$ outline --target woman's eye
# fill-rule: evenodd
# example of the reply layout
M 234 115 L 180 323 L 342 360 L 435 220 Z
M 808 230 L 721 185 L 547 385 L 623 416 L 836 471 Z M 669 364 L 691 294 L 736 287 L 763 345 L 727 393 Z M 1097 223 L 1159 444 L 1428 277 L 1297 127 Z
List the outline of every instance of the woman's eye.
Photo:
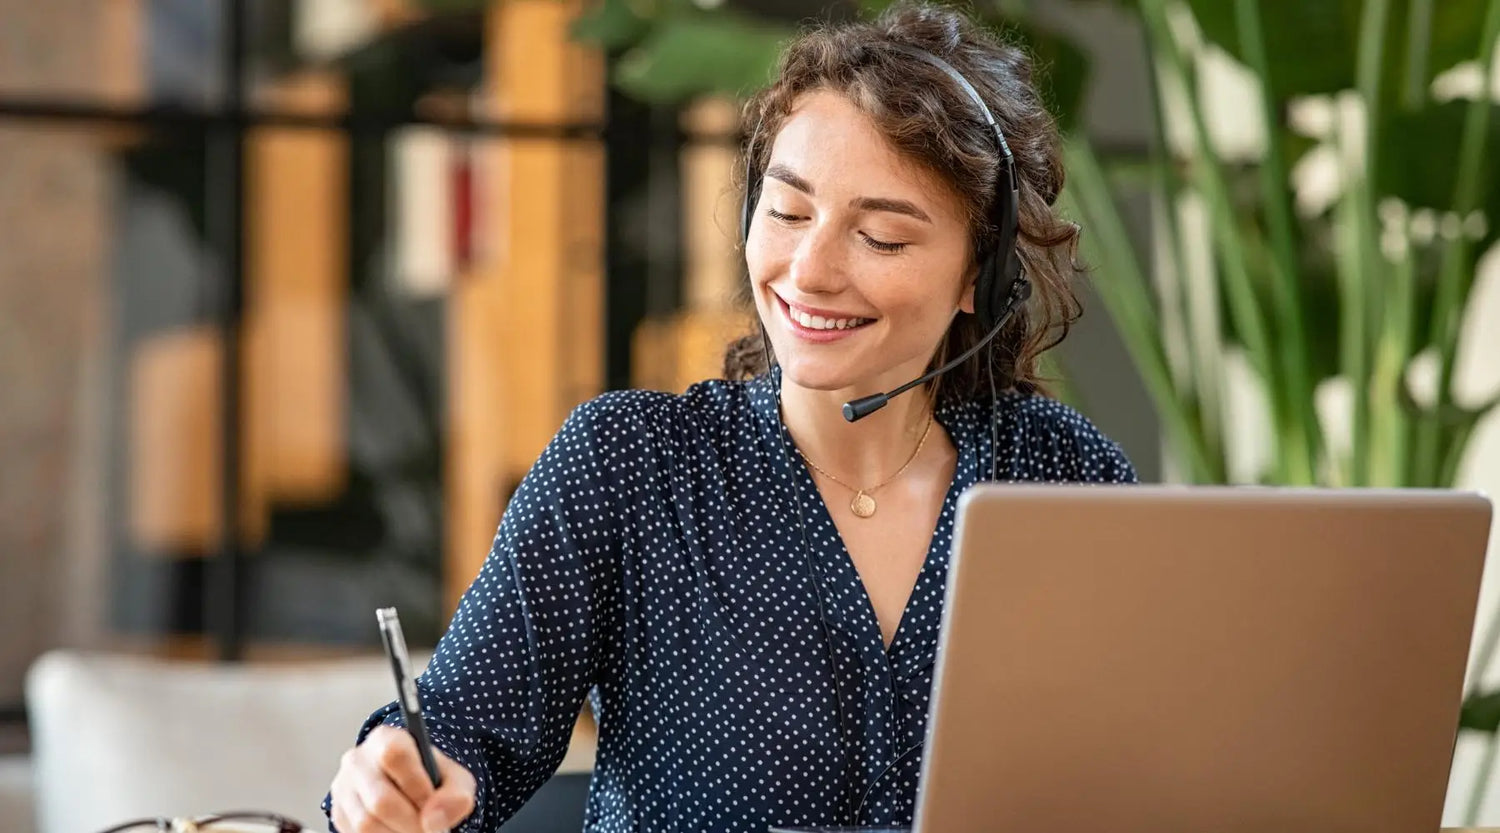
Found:
M 861 239 L 871 249 L 884 254 L 895 254 L 904 250 L 908 244 L 903 242 L 889 242 L 875 238 L 864 232 L 859 232 Z M 799 222 L 807 218 L 797 215 L 783 213 L 773 208 L 768 207 L 765 212 L 770 217 L 780 222 L 789 224 Z
M 867 245 L 871 248 L 882 253 L 893 254 L 901 251 L 909 244 L 898 242 L 888 242 L 879 240 L 865 233 L 861 232 L 861 236 Z

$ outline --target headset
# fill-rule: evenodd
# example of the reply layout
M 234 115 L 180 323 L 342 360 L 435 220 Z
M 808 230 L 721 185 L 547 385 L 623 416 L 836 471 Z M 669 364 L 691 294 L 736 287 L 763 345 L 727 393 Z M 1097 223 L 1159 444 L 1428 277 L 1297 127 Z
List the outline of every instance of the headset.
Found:
M 971 83 L 954 66 L 926 51 L 902 43 L 889 43 L 887 47 L 939 69 L 963 90 L 993 135 L 1001 167 L 990 209 L 994 238 L 979 247 L 974 297 L 975 315 L 986 335 L 967 351 L 947 363 L 895 389 L 844 403 L 841 413 L 852 423 L 884 407 L 889 400 L 956 368 L 986 346 L 990 346 L 1017 309 L 1032 294 L 1018 250 L 1020 198 L 1014 158 L 1002 130 L 987 105 Z M 788 474 L 792 477 L 798 522 L 807 561 L 808 573 L 825 640 L 833 679 L 844 768 L 849 770 L 848 745 L 838 667 L 834 656 L 832 638 L 823 604 L 819 576 L 805 524 L 801 496 L 783 426 L 776 426 Z M 741 215 L 741 242 L 747 244 L 763 179 L 755 160 L 759 125 L 745 148 L 745 191 Z M 896 765 L 924 746 L 920 741 L 897 755 L 865 787 L 856 806 L 846 814 L 848 825 L 858 826 L 866 800 L 877 785 Z M 988 364 L 991 390 L 991 480 L 996 478 L 998 431 L 993 355 Z M 773 353 L 763 321 L 760 328 L 768 369 Z M 776 401 L 780 405 L 780 380 L 776 378 Z

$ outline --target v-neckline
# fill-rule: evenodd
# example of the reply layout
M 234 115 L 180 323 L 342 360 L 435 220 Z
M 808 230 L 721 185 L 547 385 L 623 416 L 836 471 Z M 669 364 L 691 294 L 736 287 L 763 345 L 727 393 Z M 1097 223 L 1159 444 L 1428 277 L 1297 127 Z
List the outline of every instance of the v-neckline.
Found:
M 809 489 L 816 499 L 817 524 L 827 530 L 837 545 L 836 569 L 848 572 L 848 577 L 858 588 L 860 629 L 872 632 L 876 644 L 887 659 L 906 641 L 905 636 L 910 630 L 914 605 L 919 603 L 918 592 L 923 585 L 923 581 L 935 567 L 936 558 L 947 555 L 935 553 L 942 521 L 956 498 L 962 478 L 964 456 L 955 437 L 955 467 L 935 517 L 933 529 L 928 537 L 921 564 L 909 589 L 890 643 L 886 644 L 873 600 L 846 541 L 808 468 L 804 464 L 800 469 L 798 488 Z
M 900 656 L 911 640 L 914 606 L 921 603 L 919 593 L 932 572 L 946 565 L 947 553 L 934 553 L 944 518 L 955 512 L 957 496 L 978 478 L 974 447 L 966 433 L 955 423 L 959 421 L 951 407 L 938 406 L 933 417 L 948 435 L 955 448 L 956 456 L 954 471 L 946 489 L 920 567 L 909 591 L 890 644 L 885 643 L 873 601 L 828 506 L 780 415 L 779 404 L 773 390 L 771 397 L 776 430 L 780 430 L 796 477 L 795 488 L 802 494 L 812 496 L 800 502 L 816 504 L 805 521 L 829 536 L 836 545 L 837 553 L 830 559 L 814 550 L 815 559 L 837 572 L 819 571 L 821 581 L 833 583 L 827 589 L 835 593 L 852 585 L 857 588 L 856 621 L 852 624 L 862 651 L 876 648 L 881 659 L 888 663 Z M 845 611 L 825 610 L 824 615 L 836 618 Z M 818 538 L 814 529 L 809 529 L 809 544 Z

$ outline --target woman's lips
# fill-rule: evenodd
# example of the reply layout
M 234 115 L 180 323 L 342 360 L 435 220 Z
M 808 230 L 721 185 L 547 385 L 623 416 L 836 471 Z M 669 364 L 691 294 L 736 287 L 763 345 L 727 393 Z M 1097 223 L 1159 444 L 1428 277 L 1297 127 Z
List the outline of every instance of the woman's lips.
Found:
M 797 337 L 810 343 L 827 344 L 845 339 L 872 323 L 872 319 L 858 319 L 852 316 L 844 320 L 855 320 L 862 322 L 845 328 L 827 328 L 809 327 L 797 320 L 789 304 L 778 295 L 777 300 L 788 326 Z

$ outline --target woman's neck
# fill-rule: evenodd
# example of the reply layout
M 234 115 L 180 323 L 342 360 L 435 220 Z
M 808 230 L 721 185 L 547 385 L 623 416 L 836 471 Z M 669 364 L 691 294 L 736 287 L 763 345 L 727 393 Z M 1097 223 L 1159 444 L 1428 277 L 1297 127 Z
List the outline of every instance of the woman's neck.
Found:
M 783 377 L 781 395 L 782 417 L 798 448 L 808 460 L 855 488 L 868 488 L 889 478 L 910 460 L 922 438 L 933 410 L 926 388 L 918 388 L 894 399 L 885 407 L 854 423 L 847 422 L 842 414 L 842 404 L 850 398 L 847 391 L 821 391 L 801 387 Z

